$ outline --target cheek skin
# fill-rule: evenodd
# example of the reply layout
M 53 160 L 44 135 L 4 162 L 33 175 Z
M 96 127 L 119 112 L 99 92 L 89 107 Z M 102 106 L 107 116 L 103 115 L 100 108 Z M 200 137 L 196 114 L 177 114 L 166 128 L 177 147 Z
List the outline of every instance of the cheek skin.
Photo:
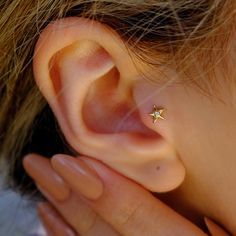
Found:
M 185 181 L 181 187 L 175 193 L 175 197 L 180 199 L 181 203 L 196 210 L 198 214 L 207 215 L 221 222 L 225 222 L 225 213 L 227 209 L 229 215 L 233 217 L 236 206 L 229 208 L 227 199 L 231 199 L 231 205 L 235 204 L 235 194 L 234 190 L 235 176 L 235 154 L 236 124 L 235 120 L 236 114 L 236 109 L 232 106 L 228 105 L 230 102 L 223 103 L 216 99 L 210 99 L 204 96 L 193 88 L 184 89 L 180 86 L 174 84 L 163 92 L 160 96 L 165 102 L 169 111 L 167 115 L 170 127 L 168 128 L 172 134 L 172 139 L 179 155 L 184 164 L 187 173 Z
M 186 170 L 186 174 L 184 182 L 175 190 L 169 193 L 157 196 L 159 197 L 178 212 L 191 220 L 200 226 L 204 226 L 203 217 L 204 215 L 221 222 L 225 222 L 225 208 L 229 210 L 233 220 L 235 208 L 230 208 L 226 205 L 225 198 L 231 197 L 231 202 L 235 202 L 234 198 L 236 193 L 231 191 L 231 196 L 223 196 L 222 193 L 228 193 L 227 189 L 234 189 L 235 169 L 231 166 L 236 166 L 235 159 L 235 151 L 236 129 L 236 125 L 234 117 L 236 117 L 236 112 L 233 107 L 228 106 L 216 99 L 209 99 L 194 88 L 188 88 L 177 83 L 173 83 L 163 89 L 159 89 L 147 83 L 142 83 L 140 86 L 143 93 L 152 95 L 146 104 L 152 104 L 161 105 L 166 109 L 165 118 L 165 122 L 160 123 L 154 127 L 169 144 L 174 147 Z M 145 116 L 148 112 L 143 112 Z M 230 180 L 225 184 L 226 180 Z

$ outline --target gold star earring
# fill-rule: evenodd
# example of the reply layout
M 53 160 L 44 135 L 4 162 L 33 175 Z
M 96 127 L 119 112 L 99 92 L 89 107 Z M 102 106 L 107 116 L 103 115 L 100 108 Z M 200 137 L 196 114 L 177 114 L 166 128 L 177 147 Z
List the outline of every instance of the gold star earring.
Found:
M 149 113 L 150 117 L 151 115 L 153 119 L 153 123 L 156 123 L 158 119 L 163 119 L 164 121 L 164 116 L 163 118 L 162 113 L 163 113 L 165 109 L 161 107 L 157 107 L 156 105 L 153 105 L 153 109 L 152 113 Z

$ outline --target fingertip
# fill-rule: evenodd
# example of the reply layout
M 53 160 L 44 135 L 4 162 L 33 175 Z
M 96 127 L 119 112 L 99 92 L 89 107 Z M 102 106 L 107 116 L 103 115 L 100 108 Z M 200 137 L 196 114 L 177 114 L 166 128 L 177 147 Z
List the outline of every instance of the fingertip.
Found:
M 205 216 L 204 219 L 206 225 L 208 229 L 211 234 L 211 235 L 215 236 L 213 235 L 222 236 L 226 236 L 230 235 L 217 224 L 214 222 L 209 218 Z
M 65 223 L 57 211 L 53 209 L 53 208 L 49 203 L 45 202 L 42 202 L 38 204 L 37 208 L 38 214 L 49 236 L 76 236 L 75 232 Z
M 38 155 L 34 153 L 30 153 L 24 156 L 22 161 L 23 165 L 23 166 L 27 172 L 31 169 L 32 164 L 34 164 L 35 160 L 39 159 L 37 158 L 43 158 Z
M 23 161 L 23 165 L 25 169 L 28 174 L 35 182 L 41 186 L 46 190 L 56 199 L 60 201 L 63 201 L 69 198 L 70 194 L 70 189 L 69 187 L 61 177 L 54 171 L 50 162 L 50 159 L 37 154 L 29 154 L 24 157 Z

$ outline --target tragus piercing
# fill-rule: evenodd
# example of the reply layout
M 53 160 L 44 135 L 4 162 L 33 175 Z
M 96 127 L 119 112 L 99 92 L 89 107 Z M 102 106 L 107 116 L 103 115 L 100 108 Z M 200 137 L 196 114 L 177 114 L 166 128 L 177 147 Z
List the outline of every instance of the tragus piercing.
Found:
M 151 114 L 150 112 L 149 114 L 153 119 L 153 123 L 156 123 L 158 119 L 163 119 L 164 121 L 164 116 L 163 118 L 162 113 L 163 113 L 165 109 L 162 107 L 158 107 L 155 105 L 153 105 L 153 109 Z

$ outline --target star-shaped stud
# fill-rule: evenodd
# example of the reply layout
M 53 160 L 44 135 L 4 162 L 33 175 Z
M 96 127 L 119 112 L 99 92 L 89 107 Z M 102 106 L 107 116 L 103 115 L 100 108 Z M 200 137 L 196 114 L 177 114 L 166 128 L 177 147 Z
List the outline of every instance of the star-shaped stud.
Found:
M 160 107 L 158 107 L 155 105 L 154 104 L 152 113 L 149 113 L 150 117 L 151 115 L 153 119 L 153 123 L 156 123 L 158 119 L 164 119 L 164 117 L 162 117 L 162 113 L 164 112 L 164 108 Z

